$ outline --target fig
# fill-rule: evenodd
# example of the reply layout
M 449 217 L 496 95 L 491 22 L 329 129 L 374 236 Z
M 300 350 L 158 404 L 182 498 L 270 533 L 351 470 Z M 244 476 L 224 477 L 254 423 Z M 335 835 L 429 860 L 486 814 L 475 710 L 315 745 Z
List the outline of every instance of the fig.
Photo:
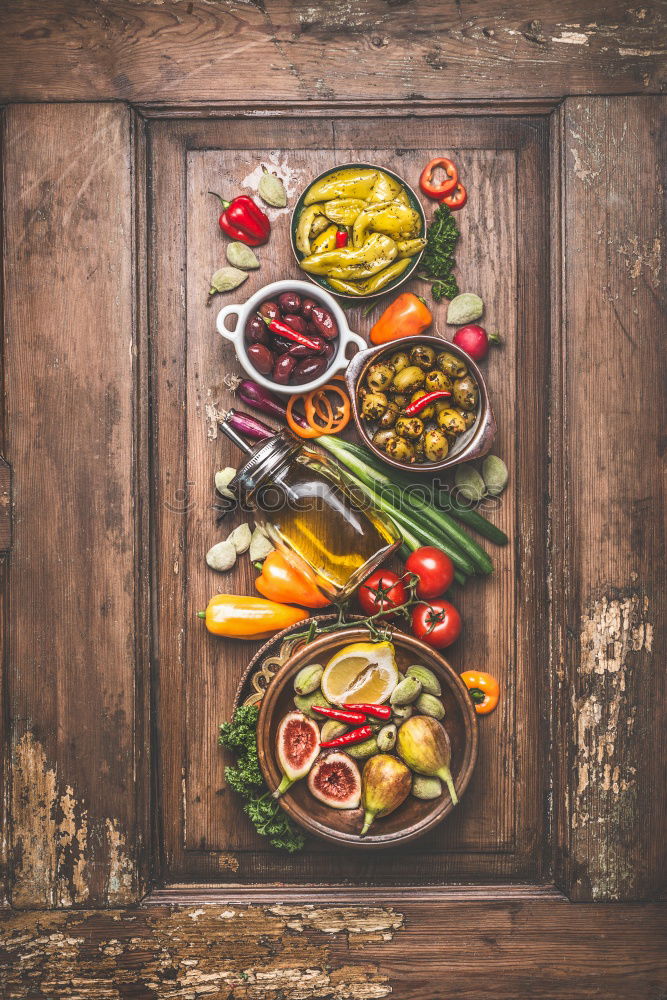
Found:
M 320 757 L 313 766 L 308 776 L 308 787 L 313 796 L 332 808 L 341 809 L 354 809 L 359 806 L 361 791 L 361 778 L 357 764 L 344 753 L 335 751 Z
M 308 774 L 319 754 L 320 733 L 317 724 L 298 711 L 291 711 L 282 719 L 278 727 L 276 742 L 277 757 L 283 774 L 282 782 L 273 793 L 273 798 L 278 798 L 288 790 L 295 782 Z
M 364 810 L 364 820 L 360 836 L 364 836 L 376 818 L 386 816 L 399 807 L 410 793 L 412 785 L 412 775 L 407 766 L 396 758 L 387 754 L 378 754 L 367 761 L 364 767 L 362 779 L 362 806 Z
M 453 803 L 457 805 L 458 799 L 450 770 L 451 748 L 449 737 L 443 726 L 433 717 L 421 715 L 415 715 L 405 721 L 398 731 L 397 740 L 397 753 L 413 772 L 428 777 L 438 777 L 447 784 Z

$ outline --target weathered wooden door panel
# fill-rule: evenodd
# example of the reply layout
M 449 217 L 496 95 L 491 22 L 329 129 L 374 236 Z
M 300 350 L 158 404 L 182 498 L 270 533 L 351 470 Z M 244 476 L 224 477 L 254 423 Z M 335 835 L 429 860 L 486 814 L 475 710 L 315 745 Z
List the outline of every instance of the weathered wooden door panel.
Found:
M 168 489 L 160 506 L 155 547 L 159 594 L 178 589 L 178 605 L 161 598 L 157 608 L 159 700 L 158 752 L 169 878 L 199 875 L 251 881 L 282 878 L 299 881 L 359 879 L 406 882 L 428 881 L 457 877 L 539 877 L 543 876 L 544 741 L 538 735 L 538 691 L 545 680 L 546 648 L 540 625 L 546 598 L 546 539 L 543 506 L 546 478 L 546 409 L 548 354 L 548 132 L 546 120 L 372 119 L 363 120 L 246 122 L 158 123 L 151 127 L 153 297 L 156 303 L 152 333 L 156 378 L 155 439 L 161 489 Z M 412 180 L 443 141 L 464 166 L 473 198 L 460 218 L 459 277 L 461 289 L 477 288 L 487 305 L 487 323 L 502 329 L 505 345 L 489 370 L 489 382 L 500 430 L 496 447 L 511 468 L 511 487 L 490 516 L 511 535 L 511 545 L 494 553 L 498 569 L 491 580 L 472 584 L 459 601 L 467 626 L 465 650 L 452 649 L 451 662 L 460 670 L 473 663 L 493 664 L 507 692 L 500 709 L 483 726 L 479 765 L 465 800 L 449 821 L 404 853 L 360 856 L 313 841 L 303 857 L 278 856 L 254 833 L 224 781 L 225 759 L 214 743 L 218 723 L 229 716 L 237 684 L 255 645 L 211 638 L 193 614 L 215 592 L 252 592 L 253 572 L 247 560 L 224 577 L 208 569 L 202 555 L 243 518 L 215 527 L 211 506 L 215 468 L 238 464 L 239 455 L 217 430 L 217 417 L 235 402 L 229 379 L 240 372 L 233 350 L 215 331 L 215 316 L 223 298 L 206 307 L 207 278 L 224 260 L 225 239 L 216 226 L 217 209 L 209 191 L 222 190 L 226 196 L 255 185 L 265 159 L 287 179 L 291 205 L 309 178 L 331 165 L 348 161 L 381 162 Z M 229 300 L 243 299 L 267 282 L 290 275 L 301 277 L 289 244 L 289 210 L 272 212 L 275 223 L 271 242 L 259 251 L 262 265 Z M 356 308 L 347 313 L 354 328 L 366 333 L 373 321 Z M 184 503 L 171 502 L 179 489 Z M 438 324 L 445 335 L 443 307 Z

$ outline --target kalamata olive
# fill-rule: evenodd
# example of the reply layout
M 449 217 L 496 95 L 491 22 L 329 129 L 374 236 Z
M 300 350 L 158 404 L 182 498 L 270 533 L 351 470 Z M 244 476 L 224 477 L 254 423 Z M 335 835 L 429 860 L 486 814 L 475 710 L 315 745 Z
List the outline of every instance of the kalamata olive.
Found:
M 269 319 L 275 319 L 280 317 L 280 310 L 276 302 L 268 300 L 261 304 L 258 312 L 263 316 L 265 316 Z
M 314 324 L 318 332 L 324 337 L 329 340 L 335 339 L 338 335 L 338 330 L 337 325 L 332 315 L 327 309 L 317 303 L 311 310 L 309 318 L 310 322 Z
M 302 316 L 290 313 L 288 313 L 283 315 L 283 322 L 287 325 L 301 333 L 306 333 L 307 326 L 307 322 Z
M 313 308 L 319 303 L 309 298 L 307 298 L 302 301 L 301 310 L 301 314 L 307 319 L 309 319 Z
M 283 292 L 278 298 L 278 304 L 283 315 L 288 314 L 297 314 L 301 312 L 302 306 L 302 299 L 296 292 Z
M 323 355 L 327 361 L 331 360 L 336 353 L 338 345 L 332 341 L 326 341 L 325 346 L 323 350 Z
M 272 334 L 270 348 L 277 354 L 285 354 L 294 346 L 294 342 L 285 338 Z
M 274 356 L 267 346 L 257 343 L 248 346 L 247 354 L 251 362 L 258 372 L 264 375 L 271 373 L 274 364 Z
M 290 354 L 283 354 L 274 365 L 272 375 L 272 379 L 277 383 L 283 385 L 289 382 L 299 360 Z
M 257 314 L 253 314 L 247 321 L 245 329 L 245 334 L 247 343 L 252 344 L 256 343 L 268 345 L 269 341 L 269 334 L 268 329 L 265 323 Z
M 304 359 L 297 364 L 293 371 L 291 380 L 293 384 L 302 384 L 318 378 L 325 370 L 327 366 L 327 362 L 325 358 L 321 356 L 315 356 Z

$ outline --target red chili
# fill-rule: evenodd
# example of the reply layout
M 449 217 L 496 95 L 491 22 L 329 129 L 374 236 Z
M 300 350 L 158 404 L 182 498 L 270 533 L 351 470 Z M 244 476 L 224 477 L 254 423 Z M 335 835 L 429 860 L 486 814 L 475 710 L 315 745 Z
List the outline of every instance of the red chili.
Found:
M 435 390 L 425 394 L 406 406 L 403 412 L 405 416 L 415 416 L 432 403 L 438 400 L 451 397 L 451 393 L 446 390 Z
M 457 183 L 455 189 L 441 200 L 453 211 L 460 209 L 467 203 L 467 192 L 463 184 Z
M 335 248 L 341 248 L 347 246 L 348 242 L 348 234 L 347 230 L 343 229 L 339 229 L 336 233 L 335 240 Z
M 352 710 L 357 710 L 373 717 L 385 720 L 391 718 L 391 706 L 371 703 L 363 703 L 359 704 L 345 703 L 344 708 Z
M 369 738 L 372 734 L 372 730 L 370 725 L 366 725 L 362 727 L 351 731 L 333 740 L 325 742 L 321 742 L 320 746 L 324 748 L 345 746 L 361 742 Z
M 456 187 L 458 179 L 458 170 L 452 161 L 444 157 L 440 157 L 430 161 L 421 173 L 419 182 L 421 190 L 429 197 L 440 201 Z M 434 180 L 433 175 L 436 168 L 443 168 L 447 177 L 439 183 Z
M 360 711 L 346 711 L 329 707 L 313 706 L 314 711 L 334 720 L 350 724 L 359 725 L 365 723 L 365 715 Z
M 321 342 L 301 333 L 282 321 L 276 318 L 272 319 L 263 315 L 262 318 L 268 327 L 270 331 L 280 336 L 293 341 L 310 349 L 319 353 L 321 349 Z
M 258 246 L 267 242 L 271 229 L 271 225 L 267 216 L 259 207 L 252 198 L 246 195 L 239 196 L 230 201 L 225 200 L 215 192 L 208 192 L 220 200 L 224 210 L 219 217 L 219 227 L 234 240 L 240 241 L 250 246 Z

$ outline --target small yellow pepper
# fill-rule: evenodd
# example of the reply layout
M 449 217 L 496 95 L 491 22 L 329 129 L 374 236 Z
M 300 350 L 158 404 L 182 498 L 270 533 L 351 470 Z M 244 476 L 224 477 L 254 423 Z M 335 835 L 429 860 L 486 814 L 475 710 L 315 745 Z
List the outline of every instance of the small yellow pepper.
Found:
M 359 215 L 366 208 L 366 203 L 360 199 L 348 198 L 346 199 L 337 199 L 326 202 L 324 206 L 324 213 L 328 219 L 339 226 L 343 227 L 352 226 Z
M 336 237 L 339 227 L 331 223 L 323 232 L 311 239 L 310 244 L 312 253 L 314 254 L 335 249 L 336 243 Z
M 207 629 L 213 634 L 219 636 L 252 640 L 267 638 L 280 631 L 308 617 L 308 612 L 302 609 L 260 598 L 231 595 L 217 595 L 209 601 L 206 612 L 198 612 L 199 617 L 205 619 Z
M 376 273 L 393 261 L 397 254 L 396 244 L 390 237 L 379 234 L 372 234 L 360 248 L 345 247 L 308 256 L 301 261 L 301 267 L 309 273 L 342 279 L 362 280 Z
M 410 258 L 396 259 L 396 260 L 371 277 L 364 281 L 356 282 L 329 278 L 328 281 L 333 289 L 344 294 L 354 296 L 365 296 L 379 291 L 405 271 L 411 262 Z
M 319 202 L 342 198 L 353 198 L 364 199 L 368 198 L 378 175 L 378 170 L 370 168 L 352 167 L 354 168 L 344 168 L 330 172 L 310 187 L 304 199 L 304 205 L 309 206 Z
M 412 207 L 403 205 L 396 201 L 392 201 L 369 206 L 355 218 L 353 230 L 353 247 L 361 247 L 366 242 L 368 232 L 381 233 L 394 239 L 404 239 L 416 236 L 419 232 L 421 220 L 419 215 Z

